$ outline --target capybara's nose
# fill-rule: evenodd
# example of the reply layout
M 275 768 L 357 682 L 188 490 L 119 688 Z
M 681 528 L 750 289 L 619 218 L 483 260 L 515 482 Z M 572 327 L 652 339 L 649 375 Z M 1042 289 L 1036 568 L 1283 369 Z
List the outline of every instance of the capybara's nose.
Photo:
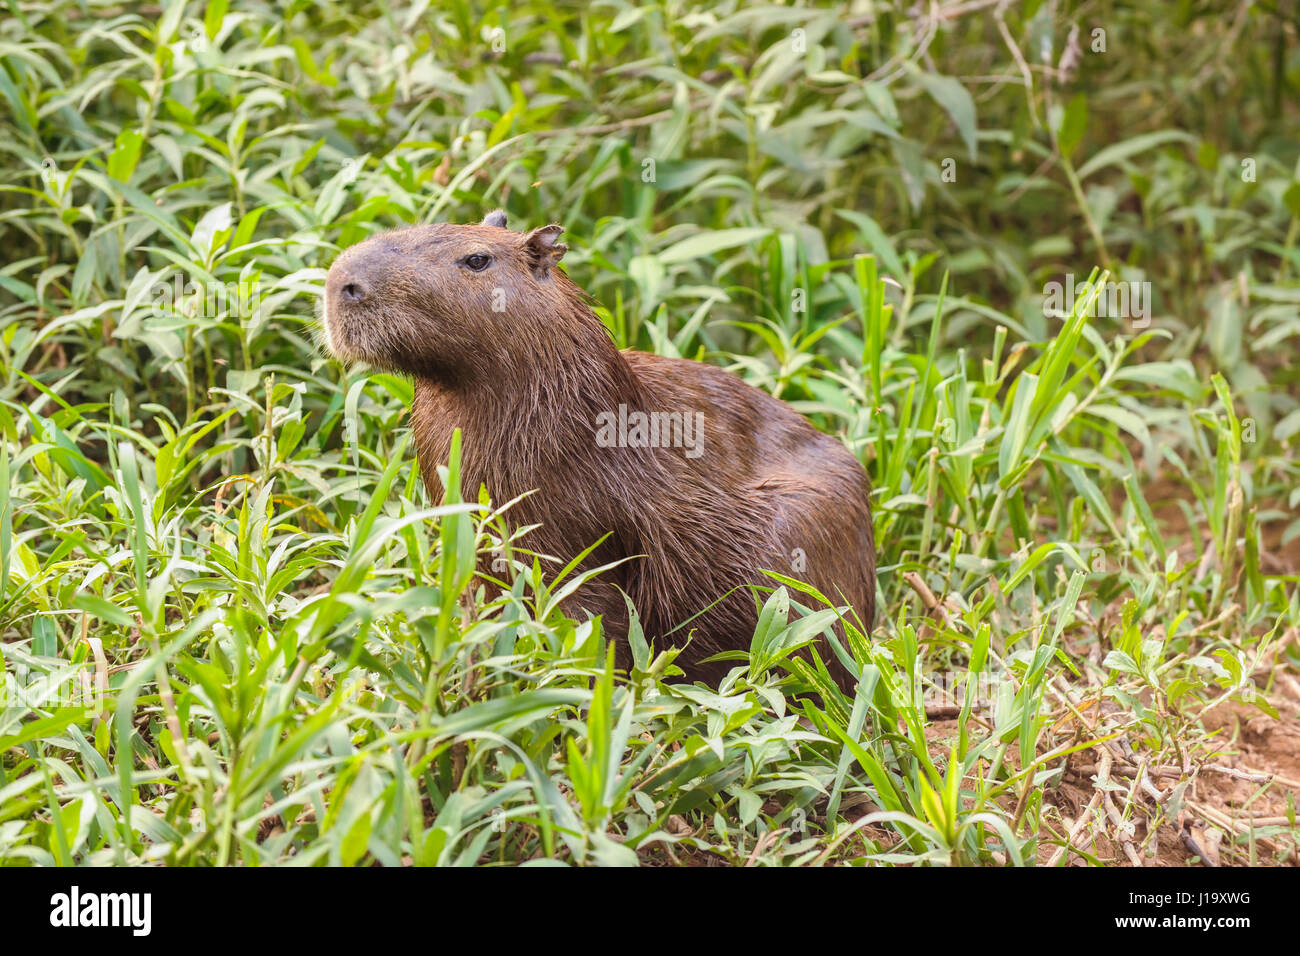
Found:
M 352 280 L 345 283 L 340 290 L 340 294 L 343 300 L 351 304 L 358 304 L 364 301 L 366 297 L 366 290 L 364 285 L 356 280 Z
M 344 307 L 358 306 L 366 302 L 370 295 L 372 283 L 362 274 L 365 270 L 355 270 L 347 263 L 337 261 L 330 270 L 327 279 L 327 295 L 335 302 Z

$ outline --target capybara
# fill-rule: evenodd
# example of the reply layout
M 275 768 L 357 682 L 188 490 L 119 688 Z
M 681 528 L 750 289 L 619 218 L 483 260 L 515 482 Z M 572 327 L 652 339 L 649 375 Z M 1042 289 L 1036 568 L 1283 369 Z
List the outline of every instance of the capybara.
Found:
M 447 462 L 453 429 L 462 429 L 461 489 L 472 501 L 483 483 L 498 504 L 532 492 L 509 511 L 516 525 L 537 524 L 523 544 L 566 562 L 605 536 L 583 568 L 624 560 L 576 592 L 570 610 L 601 615 L 621 667 L 629 666 L 627 593 L 649 639 L 688 646 L 676 662 L 693 678 L 717 682 L 735 662 L 700 663 L 719 651 L 749 649 L 756 621 L 756 593 L 747 584 L 776 585 L 763 568 L 804 579 L 836 603 L 850 605 L 867 629 L 875 616 L 875 560 L 868 478 L 860 462 L 837 440 L 818 431 L 791 407 L 719 368 L 704 363 L 618 349 L 581 289 L 560 269 L 562 227 L 550 224 L 523 234 L 509 229 L 499 210 L 476 225 L 421 225 L 378 234 L 340 254 L 328 273 L 323 321 L 327 350 L 339 359 L 411 375 L 414 381 L 413 429 L 421 472 L 432 493 L 440 488 L 436 467 Z M 823 643 L 819 653 L 842 688 L 852 689 L 854 678 Z

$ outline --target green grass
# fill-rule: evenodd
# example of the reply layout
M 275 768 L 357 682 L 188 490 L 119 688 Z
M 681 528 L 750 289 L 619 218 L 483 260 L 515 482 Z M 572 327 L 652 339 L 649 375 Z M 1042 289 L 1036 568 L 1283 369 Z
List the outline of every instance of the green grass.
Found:
M 1299 534 L 1300 214 L 1297 22 L 1259 4 L 1139 9 L 1100 0 L 1070 17 L 1043 3 L 988 9 L 960 12 L 929 26 L 897 7 L 517 3 L 510 6 L 166 3 L 160 11 L 59 0 L 11 4 L 3 22 L 0 325 L 0 653 L 8 697 L 0 711 L 0 862 L 7 864 L 489 864 L 493 863 L 1026 864 L 1147 860 L 1238 741 L 1210 731 L 1206 710 L 1239 705 L 1274 714 L 1277 681 L 1300 667 L 1300 568 L 1279 558 Z M 503 502 L 485 502 L 449 468 L 445 503 L 422 487 L 409 442 L 409 381 L 328 363 L 317 350 L 314 312 L 332 256 L 378 229 L 415 221 L 471 221 L 502 205 L 515 226 L 565 223 L 568 272 L 595 296 L 618 344 L 715 362 L 791 403 L 861 456 L 873 482 L 882 613 L 872 634 L 847 629 L 864 681 L 855 700 L 790 652 L 826 625 L 799 581 L 772 580 L 750 653 L 719 688 L 682 683 L 668 649 L 633 631 L 634 670 L 616 675 L 600 622 L 568 620 L 558 605 L 583 576 L 534 559 Z M 1089 314 L 1086 297 L 1051 316 L 1044 284 L 1097 270 L 1155 291 L 1151 324 Z M 1229 862 L 1279 862 L 1296 856 L 1294 796 L 1281 824 L 1213 820 Z M 1086 763 L 1083 812 L 1061 799 L 1071 759 Z M 509 591 L 491 599 L 472 570 L 487 552 Z M 1105 26 L 1107 52 L 1091 52 L 1093 24 Z M 1260 800 L 1296 784 L 1260 780 Z

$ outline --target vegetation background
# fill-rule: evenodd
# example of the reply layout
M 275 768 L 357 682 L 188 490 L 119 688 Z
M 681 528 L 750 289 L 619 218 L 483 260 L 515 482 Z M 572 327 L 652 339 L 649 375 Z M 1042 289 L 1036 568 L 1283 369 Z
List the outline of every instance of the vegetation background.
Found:
M 7 864 L 476 864 L 498 863 L 1134 865 L 1295 862 L 1300 733 L 1300 458 L 1300 121 L 1300 22 L 1294 4 L 1275 2 L 703 2 L 172 2 L 157 6 L 93 0 L 10 1 L 0 27 L 0 249 L 0 660 L 0 862 Z M 419 482 L 408 442 L 409 382 L 327 363 L 317 349 L 314 311 L 337 250 L 398 223 L 475 220 L 499 205 L 517 228 L 563 222 L 569 273 L 595 296 L 618 344 L 717 363 L 796 406 L 860 455 L 872 477 L 883 614 L 872 634 L 850 634 L 863 685 L 851 700 L 789 654 L 828 623 L 797 582 L 772 581 L 750 653 L 717 689 L 675 681 L 669 653 L 633 634 L 636 669 L 614 675 L 598 622 L 566 620 L 556 603 L 581 579 L 536 558 L 475 488 L 440 505 Z M 1049 283 L 1084 280 L 1097 268 L 1148 293 L 1149 312 L 1101 315 L 1087 295 L 1053 308 Z M 488 602 L 471 568 L 506 539 L 505 597 Z

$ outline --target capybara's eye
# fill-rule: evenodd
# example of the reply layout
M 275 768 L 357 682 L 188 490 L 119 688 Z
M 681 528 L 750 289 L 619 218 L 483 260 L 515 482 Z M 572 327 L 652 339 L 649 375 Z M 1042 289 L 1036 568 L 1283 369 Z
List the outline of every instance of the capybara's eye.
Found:
M 463 258 L 462 263 L 471 270 L 476 272 L 480 272 L 487 268 L 490 264 L 492 260 L 490 256 L 483 254 L 472 254 Z

